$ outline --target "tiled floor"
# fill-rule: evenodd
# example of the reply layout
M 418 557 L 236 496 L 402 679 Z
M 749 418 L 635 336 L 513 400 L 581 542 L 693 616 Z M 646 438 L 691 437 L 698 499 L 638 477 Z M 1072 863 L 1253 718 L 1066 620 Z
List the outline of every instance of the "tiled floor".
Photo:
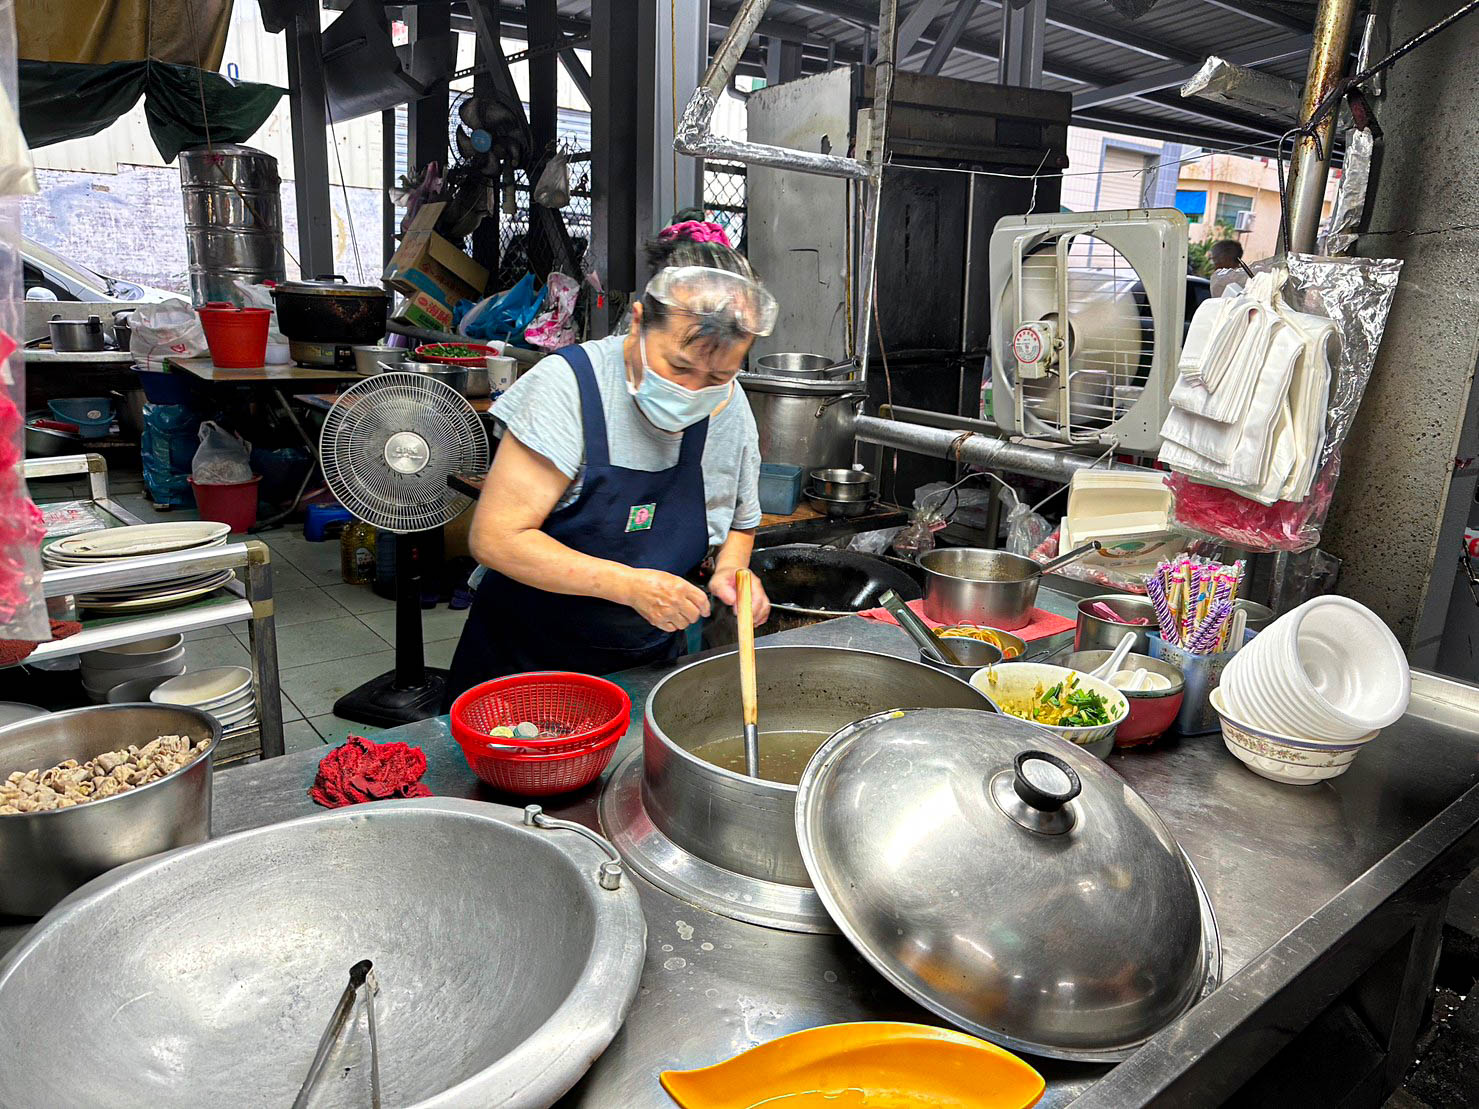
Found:
M 349 734 L 372 735 L 380 730 L 334 716 L 333 703 L 344 693 L 394 666 L 394 604 L 366 587 L 347 585 L 341 580 L 338 541 L 308 542 L 303 536 L 301 524 L 256 533 L 271 549 L 285 742 L 289 751 L 341 742 Z M 193 668 L 230 664 L 247 664 L 247 625 L 243 623 L 188 634 L 187 663 Z M 442 607 L 421 612 L 427 665 L 448 667 L 467 613 Z M 137 476 L 110 474 L 110 492 L 116 501 L 146 523 L 195 518 L 194 509 L 158 513 L 144 497 Z M 32 493 L 37 501 L 54 501 L 81 494 L 81 488 L 62 483 L 34 483 Z

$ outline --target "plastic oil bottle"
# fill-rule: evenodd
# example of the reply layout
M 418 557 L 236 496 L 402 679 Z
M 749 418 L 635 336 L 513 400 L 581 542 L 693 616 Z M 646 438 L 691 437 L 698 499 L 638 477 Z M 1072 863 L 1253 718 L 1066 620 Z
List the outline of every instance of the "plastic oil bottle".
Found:
M 372 583 L 375 575 L 376 555 L 376 530 L 366 522 L 355 520 L 344 527 L 340 537 L 341 575 L 344 583 L 360 585 Z

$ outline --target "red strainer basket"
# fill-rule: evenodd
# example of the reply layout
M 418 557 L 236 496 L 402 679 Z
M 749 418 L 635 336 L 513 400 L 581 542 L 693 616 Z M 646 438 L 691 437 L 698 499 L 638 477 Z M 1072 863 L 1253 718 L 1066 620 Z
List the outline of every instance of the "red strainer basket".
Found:
M 623 727 L 593 744 L 572 748 L 564 748 L 548 754 L 531 755 L 492 751 L 480 746 L 476 740 L 464 742 L 458 737 L 461 749 L 470 767 L 480 780 L 498 789 L 523 796 L 544 796 L 577 790 L 596 780 L 609 764 L 624 733 Z
M 631 707 L 630 697 L 620 686 L 601 678 L 569 672 L 535 672 L 504 677 L 477 685 L 457 698 L 450 711 L 450 726 L 454 737 L 463 746 L 488 742 L 512 743 L 555 751 L 593 745 L 613 735 L 618 738 L 627 730 Z M 490 735 L 493 727 L 513 727 L 526 721 L 540 728 L 539 738 L 497 739 Z

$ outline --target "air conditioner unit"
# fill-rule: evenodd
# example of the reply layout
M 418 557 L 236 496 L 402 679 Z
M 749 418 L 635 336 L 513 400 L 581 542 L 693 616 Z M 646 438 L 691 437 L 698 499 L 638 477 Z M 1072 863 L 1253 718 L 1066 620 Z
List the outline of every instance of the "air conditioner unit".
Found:
M 1240 233 L 1245 232 L 1250 232 L 1254 229 L 1255 215 L 1252 210 L 1237 212 L 1235 224 L 1235 230 Z
M 1158 451 L 1183 335 L 1187 264 L 1187 221 L 1175 208 L 1083 213 L 1051 213 L 1007 217 L 997 224 L 990 242 L 990 294 L 992 301 L 993 408 L 998 425 L 1008 433 L 1069 443 L 1112 446 L 1124 452 L 1148 454 Z

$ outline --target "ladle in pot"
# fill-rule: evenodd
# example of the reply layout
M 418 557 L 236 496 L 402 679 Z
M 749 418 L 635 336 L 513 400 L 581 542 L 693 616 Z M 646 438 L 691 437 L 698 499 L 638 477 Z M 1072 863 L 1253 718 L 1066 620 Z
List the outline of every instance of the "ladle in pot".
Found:
M 899 624 L 921 649 L 947 665 L 954 666 L 964 665 L 954 650 L 925 623 L 911 611 L 894 590 L 889 590 L 880 597 L 880 603 Z
M 739 569 L 736 574 L 737 598 L 736 608 L 741 685 L 743 733 L 746 773 L 751 778 L 759 778 L 758 705 L 752 600 L 752 573 L 747 569 Z

